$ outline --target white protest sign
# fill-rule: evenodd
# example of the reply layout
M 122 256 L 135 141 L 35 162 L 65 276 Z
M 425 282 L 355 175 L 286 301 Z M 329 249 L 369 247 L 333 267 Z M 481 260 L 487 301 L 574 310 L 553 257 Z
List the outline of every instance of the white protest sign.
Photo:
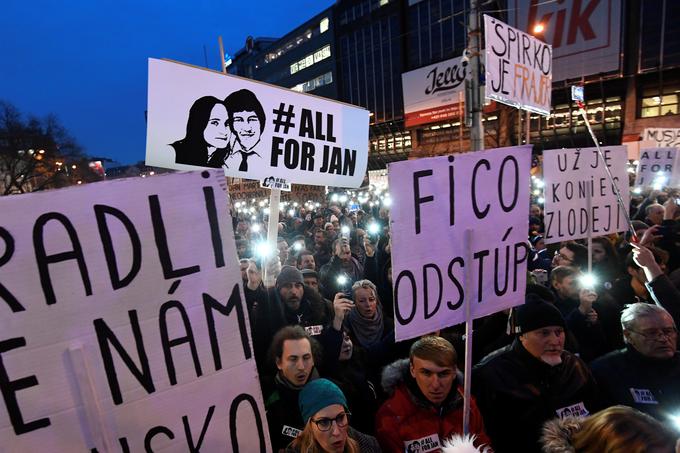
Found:
M 278 189 L 283 191 L 290 192 L 291 190 L 291 184 L 287 182 L 284 178 L 280 178 L 271 176 L 271 177 L 266 178 L 260 182 L 260 187 L 263 188 L 274 189 Z
M 642 141 L 655 143 L 657 147 L 676 147 L 680 146 L 680 128 L 647 128 L 643 130 Z
M 285 178 L 289 183 L 344 187 L 359 187 L 367 169 L 369 112 L 362 108 L 238 77 L 174 62 L 149 59 L 148 114 L 146 165 L 195 171 L 199 167 L 224 167 L 224 175 L 257 180 L 273 177 Z
M 583 238 L 587 237 L 589 225 L 593 237 L 606 235 L 627 230 L 628 226 L 626 215 L 621 209 L 614 189 L 607 176 L 605 168 L 596 147 L 588 148 L 562 149 L 544 150 L 543 155 L 544 193 L 545 202 L 544 215 L 545 231 L 544 238 L 546 243 L 552 243 Z M 606 164 L 618 186 L 625 206 L 629 204 L 629 188 L 627 168 L 627 150 L 625 146 L 602 147 Z M 589 213 L 587 207 L 588 192 L 591 197 L 591 208 Z
M 0 444 L 3 452 L 128 452 L 151 451 L 178 452 L 196 451 L 233 452 L 268 451 L 268 430 L 249 333 L 249 325 L 225 195 L 219 184 L 222 171 L 206 171 L 110 181 L 74 188 L 0 198 L 0 212 L 12 213 L 0 219 L 0 387 L 3 399 L 0 405 Z
M 635 186 L 640 187 L 651 187 L 657 190 L 661 190 L 665 187 L 680 187 L 680 164 L 677 162 L 678 156 L 677 148 L 665 147 L 663 148 L 650 148 L 642 149 L 639 156 L 636 177 Z
M 484 15 L 486 51 L 486 77 L 485 96 L 506 104 L 544 115 L 550 115 L 552 84 L 552 47 L 536 38 L 504 23 L 488 15 Z
M 531 154 L 531 146 L 519 146 L 470 153 L 397 162 L 389 165 L 389 183 L 392 201 L 391 216 L 393 278 L 395 311 L 395 335 L 397 340 L 408 339 L 465 321 L 465 300 L 471 300 L 470 315 L 474 319 L 524 302 L 526 267 L 529 249 L 527 243 Z M 467 251 L 463 240 L 464 234 L 470 228 L 472 235 L 471 262 L 466 262 Z M 466 294 L 465 284 L 467 272 L 471 273 L 469 294 Z

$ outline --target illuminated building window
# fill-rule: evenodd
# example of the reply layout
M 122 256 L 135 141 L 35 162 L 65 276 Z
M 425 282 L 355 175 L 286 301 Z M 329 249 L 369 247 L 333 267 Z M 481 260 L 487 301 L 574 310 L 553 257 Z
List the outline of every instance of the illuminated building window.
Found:
M 325 18 L 320 21 L 320 33 L 323 33 L 328 30 L 329 26 L 329 19 L 327 18 Z
M 302 70 L 331 56 L 330 44 L 326 46 L 298 61 L 298 62 L 291 64 L 290 69 L 290 74 L 294 74 L 301 70 Z

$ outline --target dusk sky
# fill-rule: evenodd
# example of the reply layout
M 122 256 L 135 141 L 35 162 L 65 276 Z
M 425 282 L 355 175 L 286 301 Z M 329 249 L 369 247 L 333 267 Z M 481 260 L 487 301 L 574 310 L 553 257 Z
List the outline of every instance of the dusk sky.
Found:
M 146 126 L 144 116 L 147 100 L 147 58 L 166 58 L 206 67 L 205 46 L 209 68 L 220 70 L 218 36 L 222 35 L 226 52 L 232 55 L 244 45 L 247 36 L 279 37 L 333 4 L 332 0 L 249 1 L 213 0 L 92 0 L 88 1 L 56 0 L 3 0 L 2 5 L 2 25 L 0 33 L 0 100 L 10 101 L 24 113 L 39 116 L 54 113 L 91 156 L 112 158 L 121 163 L 128 164 L 143 160 L 145 155 Z

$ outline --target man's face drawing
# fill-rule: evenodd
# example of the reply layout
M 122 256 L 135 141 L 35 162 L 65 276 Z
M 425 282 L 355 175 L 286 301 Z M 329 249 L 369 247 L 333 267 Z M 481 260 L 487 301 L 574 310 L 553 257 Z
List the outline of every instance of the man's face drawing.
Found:
M 237 135 L 237 139 L 245 150 L 250 152 L 260 140 L 261 134 L 261 127 L 259 119 L 256 113 L 251 111 L 242 111 L 240 112 L 235 112 L 232 119 L 232 126 L 234 131 Z
M 205 141 L 209 146 L 221 149 L 227 147 L 227 120 L 228 116 L 225 106 L 221 104 L 217 104 L 212 107 L 209 121 L 204 130 L 203 136 Z

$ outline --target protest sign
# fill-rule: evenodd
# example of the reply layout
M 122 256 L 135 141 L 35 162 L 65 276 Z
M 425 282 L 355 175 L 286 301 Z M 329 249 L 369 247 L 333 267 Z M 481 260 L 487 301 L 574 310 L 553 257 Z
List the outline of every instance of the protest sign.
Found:
M 367 167 L 369 112 L 362 108 L 238 77 L 174 62 L 149 59 L 148 114 L 146 164 L 159 167 L 189 170 L 196 170 L 200 167 L 223 167 L 225 175 L 256 180 L 262 180 L 272 176 L 286 179 L 288 183 L 346 187 L 358 187 L 361 183 Z
M 655 143 L 656 147 L 676 147 L 680 146 L 680 128 L 647 128 L 643 130 L 642 141 Z
M 519 146 L 393 163 L 389 165 L 389 183 L 392 201 L 391 216 L 392 254 L 395 313 L 395 335 L 397 340 L 408 339 L 465 321 L 465 302 L 471 300 L 470 313 L 472 320 L 524 302 L 526 267 L 529 250 L 527 243 L 531 152 L 531 146 Z M 467 250 L 462 238 L 467 230 L 471 230 L 471 250 Z M 470 283 L 469 289 L 465 287 L 466 278 Z M 465 259 L 469 252 L 472 261 Z
M 241 201 L 249 201 L 253 199 L 264 199 L 270 196 L 271 189 L 262 187 L 259 181 L 242 180 L 228 185 L 229 196 L 232 202 Z M 304 203 L 310 200 L 314 201 L 324 199 L 326 195 L 324 186 L 315 186 L 292 184 L 290 192 L 281 192 L 281 200 L 293 202 Z
M 587 148 L 545 150 L 543 154 L 544 194 L 545 201 L 544 216 L 545 230 L 544 239 L 546 243 L 552 243 L 583 238 L 587 237 L 589 227 L 593 237 L 624 231 L 628 229 L 626 214 L 619 205 L 615 191 L 606 173 L 602 160 L 598 154 L 597 147 Z M 625 146 L 602 147 L 605 162 L 620 191 L 625 207 L 629 202 L 629 189 L 627 167 L 627 151 Z M 590 195 L 590 213 L 587 207 L 589 193 Z
M 0 198 L 0 211 L 11 213 L 0 220 L 0 387 L 4 401 L 0 404 L 0 444 L 5 452 L 49 451 L 62 452 L 216 451 L 264 452 L 269 450 L 268 429 L 257 375 L 229 214 L 218 179 L 224 179 L 221 170 L 194 172 L 110 181 L 74 188 Z
M 485 96 L 506 104 L 544 115 L 550 115 L 552 84 L 552 47 L 536 38 L 510 26 L 488 15 L 484 15 L 486 51 L 486 77 Z
M 639 156 L 636 177 L 635 186 L 640 187 L 651 187 L 657 190 L 661 190 L 665 187 L 680 187 L 680 165 L 677 161 L 678 157 L 677 148 L 665 147 L 663 148 L 650 148 L 642 149 Z
M 465 87 L 464 81 L 467 75 L 467 61 L 463 61 L 461 56 L 401 74 L 404 100 L 404 119 L 406 128 L 428 123 L 444 121 L 451 118 L 458 118 L 462 116 L 463 109 L 462 98 L 459 94 Z
M 280 178 L 271 176 L 271 177 L 266 178 L 260 182 L 260 187 L 270 189 L 276 189 L 288 192 L 292 191 L 291 190 L 291 184 L 287 182 L 284 178 Z

